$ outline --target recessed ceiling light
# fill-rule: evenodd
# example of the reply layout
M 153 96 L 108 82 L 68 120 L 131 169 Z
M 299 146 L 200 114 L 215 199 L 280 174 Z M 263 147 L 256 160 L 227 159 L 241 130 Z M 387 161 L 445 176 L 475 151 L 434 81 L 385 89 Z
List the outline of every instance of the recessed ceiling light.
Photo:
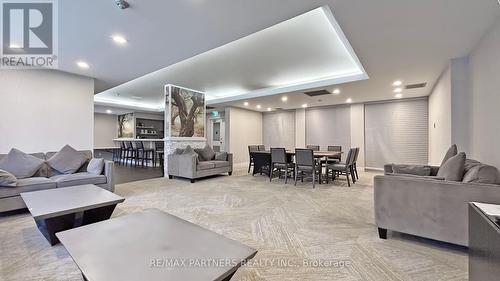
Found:
M 397 98 L 402 98 L 403 95 L 400 93 L 399 93 L 394 96 Z
M 77 61 L 77 63 L 76 63 L 78 67 L 85 69 L 88 69 L 89 68 L 89 64 L 83 61 Z
M 248 106 L 250 104 L 248 102 L 244 102 L 244 106 Z
M 333 94 L 337 95 L 341 93 L 340 88 L 339 90 L 338 88 L 334 90 L 333 93 Z
M 394 91 L 396 93 L 400 93 L 404 90 L 401 88 L 395 88 Z
M 307 108 L 309 106 L 306 104 L 302 104 L 302 108 Z
M 123 45 L 127 43 L 127 39 L 120 35 L 113 35 L 112 38 L 114 42 L 120 45 Z
M 396 87 L 399 86 L 403 85 L 402 84 L 402 81 L 398 80 L 394 82 L 393 83 L 392 85 Z
M 272 110 L 269 106 L 267 109 L 267 111 L 271 111 Z
M 286 102 L 288 99 L 288 97 L 286 96 L 282 96 L 284 97 L 281 97 L 282 102 Z
M 352 99 L 350 98 L 349 97 L 346 101 L 346 103 L 352 103 Z
M 112 114 L 112 110 L 108 109 L 106 111 L 107 114 Z
M 261 109 L 261 105 L 256 105 L 257 110 L 258 109 Z

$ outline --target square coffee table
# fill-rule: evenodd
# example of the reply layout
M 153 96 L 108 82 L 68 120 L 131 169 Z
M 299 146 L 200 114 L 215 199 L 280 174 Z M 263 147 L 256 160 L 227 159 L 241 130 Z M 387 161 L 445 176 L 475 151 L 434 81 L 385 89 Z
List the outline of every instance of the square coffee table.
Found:
M 114 210 L 115 206 L 125 200 L 124 198 L 92 184 L 30 192 L 20 193 L 21 196 L 36 223 L 38 228 L 52 246 L 60 242 L 55 235 L 57 232 L 104 220 L 109 219 Z
M 85 280 L 98 281 L 107 281 L 111 280 L 130 281 L 142 280 L 155 281 L 180 280 L 198 281 L 205 280 L 229 280 L 241 265 L 254 257 L 257 251 L 252 248 L 208 230 L 177 217 L 156 209 L 150 209 L 145 211 L 122 216 L 105 221 L 61 232 L 56 234 L 81 271 Z

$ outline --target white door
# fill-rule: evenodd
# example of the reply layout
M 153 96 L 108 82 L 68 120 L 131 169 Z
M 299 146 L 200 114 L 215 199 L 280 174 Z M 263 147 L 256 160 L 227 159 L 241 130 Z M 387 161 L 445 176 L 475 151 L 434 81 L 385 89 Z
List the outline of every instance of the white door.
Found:
M 216 152 L 221 152 L 225 151 L 225 146 L 224 142 L 225 134 L 225 124 L 223 120 L 219 119 L 214 119 L 216 120 L 211 120 L 211 128 L 210 133 L 211 131 L 210 139 L 211 145 Z

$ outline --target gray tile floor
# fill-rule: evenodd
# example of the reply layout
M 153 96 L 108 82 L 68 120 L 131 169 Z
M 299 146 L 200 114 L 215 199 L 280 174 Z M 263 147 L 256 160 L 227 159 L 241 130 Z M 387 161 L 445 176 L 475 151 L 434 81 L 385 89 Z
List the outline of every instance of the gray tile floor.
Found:
M 313 190 L 310 183 L 300 183 L 295 187 L 277 179 L 270 183 L 266 177 L 248 175 L 242 169 L 231 176 L 214 177 L 191 184 L 185 180 L 154 179 L 117 185 L 117 193 L 125 197 L 126 201 L 115 210 L 114 217 L 151 208 L 158 208 L 258 249 L 258 253 L 254 260 L 258 262 L 239 270 L 232 280 L 443 280 L 467 280 L 467 254 L 463 248 L 402 234 L 390 233 L 388 241 L 379 239 L 374 223 L 372 173 L 361 173 L 361 181 L 349 188 L 344 181 L 320 185 Z M 78 269 L 61 245 L 51 247 L 39 232 L 28 213 L 0 217 L 0 280 L 82 280 Z M 307 265 L 311 262 L 330 262 L 326 264 Z

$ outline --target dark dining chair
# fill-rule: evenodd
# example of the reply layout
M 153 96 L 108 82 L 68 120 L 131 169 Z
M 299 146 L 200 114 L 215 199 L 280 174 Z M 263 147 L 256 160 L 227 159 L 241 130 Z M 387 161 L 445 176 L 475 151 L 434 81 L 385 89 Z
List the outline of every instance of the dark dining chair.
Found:
M 315 188 L 315 183 L 317 179 L 318 183 L 321 182 L 321 177 L 322 169 L 321 165 L 317 164 L 314 158 L 314 153 L 312 149 L 300 149 L 296 148 L 295 151 L 295 184 L 296 185 L 299 174 L 302 182 L 305 174 L 312 174 L 313 188 Z
M 258 151 L 266 151 L 265 145 L 258 145 Z
M 157 163 L 158 162 L 162 161 L 161 158 L 162 160 L 161 154 L 165 153 L 164 152 L 164 141 L 155 141 L 154 144 L 154 151 L 155 157 L 154 155 L 155 160 L 154 163 L 154 167 L 156 167 Z
M 131 166 L 134 165 L 134 161 L 136 156 L 136 151 L 131 141 L 124 141 L 125 150 L 125 154 L 124 161 L 125 166 L 127 166 L 128 160 L 130 160 L 130 164 Z
M 342 146 L 328 146 L 327 149 L 328 151 L 341 152 L 342 150 Z M 338 156 L 333 157 L 329 157 L 328 160 L 332 160 L 337 162 L 341 162 L 341 154 L 336 155 Z
M 269 177 L 271 182 L 275 169 L 278 173 L 278 178 L 280 178 L 282 170 L 283 171 L 285 172 L 285 183 L 286 185 L 289 173 L 292 173 L 294 176 L 294 164 L 290 162 L 288 162 L 285 148 L 271 148 L 271 163 Z
M 344 163 L 336 163 L 331 165 L 327 165 L 326 169 L 327 171 L 327 180 L 328 178 L 329 172 L 331 169 L 332 173 L 332 179 L 334 180 L 337 176 L 341 175 L 345 175 L 347 179 L 348 184 L 349 188 L 351 186 L 350 181 L 350 176 L 352 179 L 355 184 L 355 180 L 353 176 L 353 171 L 352 166 L 354 162 L 354 158 L 356 153 L 356 148 L 351 148 L 348 153 L 346 160 Z
M 146 167 L 149 160 L 150 162 L 151 160 L 152 166 L 155 160 L 155 154 L 154 149 L 150 148 L 145 148 L 144 144 L 145 143 L 141 141 L 137 141 L 135 142 L 136 146 L 135 158 L 136 164 L 141 162 L 141 166 L 144 167 L 144 163 L 146 162 Z
M 310 149 L 314 151 L 318 151 L 320 150 L 320 146 L 318 145 L 308 145 L 306 146 L 308 150 L 309 149 Z
M 254 166 L 254 161 L 252 156 L 252 152 L 259 151 L 259 149 L 257 145 L 250 145 L 248 146 L 249 156 L 249 162 L 248 173 L 250 173 L 251 167 Z
M 359 155 L 360 149 L 358 146 L 356 149 L 356 154 L 355 154 L 352 167 L 353 171 L 353 175 L 354 175 L 357 181 L 359 178 L 358 172 L 357 169 L 357 160 Z

